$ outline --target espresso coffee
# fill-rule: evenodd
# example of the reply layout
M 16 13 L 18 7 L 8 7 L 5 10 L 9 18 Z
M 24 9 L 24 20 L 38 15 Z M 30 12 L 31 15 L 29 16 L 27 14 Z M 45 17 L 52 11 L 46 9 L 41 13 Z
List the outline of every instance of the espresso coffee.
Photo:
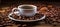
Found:
M 29 13 L 33 12 L 33 10 L 24 10 L 24 13 Z
M 25 9 L 33 9 L 33 7 L 31 6 L 23 6 L 20 8 Z
M 24 10 L 24 14 L 33 12 L 35 10 L 29 10 L 32 9 L 34 8 L 31 6 L 23 6 L 20 8 L 24 9 L 28 9 L 28 10 Z

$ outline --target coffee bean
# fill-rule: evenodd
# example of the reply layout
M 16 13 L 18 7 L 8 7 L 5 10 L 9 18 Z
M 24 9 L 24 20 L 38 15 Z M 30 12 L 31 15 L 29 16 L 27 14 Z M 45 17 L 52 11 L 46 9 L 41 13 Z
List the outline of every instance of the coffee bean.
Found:
M 22 27 L 26 27 L 28 25 L 24 24 L 23 23 Z

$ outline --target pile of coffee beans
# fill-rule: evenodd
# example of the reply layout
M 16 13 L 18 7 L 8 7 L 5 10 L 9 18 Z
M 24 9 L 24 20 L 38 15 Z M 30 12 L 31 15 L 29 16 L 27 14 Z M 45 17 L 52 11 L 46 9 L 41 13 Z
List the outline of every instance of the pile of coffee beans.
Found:
M 60 25 L 60 18 L 59 13 L 60 9 L 52 6 L 53 5 L 48 5 L 48 10 L 50 11 L 46 11 L 45 15 L 46 13 L 46 17 L 45 21 L 50 24 L 55 25 Z
M 17 16 L 16 14 L 12 14 L 11 17 L 15 19 L 22 20 L 35 20 L 39 19 L 45 15 L 37 13 L 33 16 Z
M 21 24 L 15 23 L 17 22 L 10 19 L 6 16 L 3 16 L 1 13 L 0 18 L 0 27 L 16 27 L 14 26 L 19 27 L 27 27 L 27 25 L 25 24 L 23 24 L 19 23 Z

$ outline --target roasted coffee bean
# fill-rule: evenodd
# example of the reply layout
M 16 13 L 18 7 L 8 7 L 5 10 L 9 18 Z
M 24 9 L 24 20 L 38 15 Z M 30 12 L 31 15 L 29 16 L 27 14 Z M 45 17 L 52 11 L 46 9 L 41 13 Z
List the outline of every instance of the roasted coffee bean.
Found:
M 28 25 L 24 24 L 23 23 L 22 27 L 26 27 Z
M 29 20 L 32 20 L 32 18 L 29 18 Z
M 18 19 L 21 20 L 21 16 L 20 15 Z

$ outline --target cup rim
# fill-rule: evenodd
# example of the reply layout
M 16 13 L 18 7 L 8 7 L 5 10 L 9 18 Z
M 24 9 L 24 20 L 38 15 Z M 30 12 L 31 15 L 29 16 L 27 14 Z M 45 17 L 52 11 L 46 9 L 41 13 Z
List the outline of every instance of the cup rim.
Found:
M 21 7 L 26 6 L 30 6 L 34 8 L 30 9 L 23 9 L 24 10 L 32 10 L 37 9 L 37 6 L 33 5 L 25 4 L 24 5 L 20 5 L 19 4 L 18 9 L 22 9 Z

